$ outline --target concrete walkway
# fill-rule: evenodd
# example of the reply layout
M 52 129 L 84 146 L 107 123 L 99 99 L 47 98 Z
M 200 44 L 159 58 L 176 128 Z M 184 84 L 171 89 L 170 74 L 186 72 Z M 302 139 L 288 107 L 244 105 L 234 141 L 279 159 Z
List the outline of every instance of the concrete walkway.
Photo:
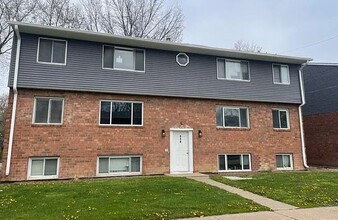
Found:
M 191 175 L 185 176 L 190 179 L 191 179 L 211 185 L 222 189 L 253 201 L 257 203 L 267 207 L 274 211 L 288 210 L 292 210 L 297 208 L 297 207 L 277 201 L 258 195 L 247 191 L 230 186 L 218 182 L 211 179 L 210 179 L 208 175 L 204 175 L 198 174 L 200 175 Z
M 338 220 L 338 207 L 321 207 L 319 208 L 297 209 L 290 210 L 274 211 L 276 212 L 270 211 L 256 212 L 248 213 L 234 214 L 230 214 L 215 216 L 187 218 L 181 220 L 195 220 L 199 219 L 212 220 L 249 220 L 247 219 L 254 220 Z
M 255 201 L 257 203 L 270 208 L 272 211 L 253 212 L 249 213 L 229 214 L 214 216 L 201 217 L 189 218 L 181 219 L 184 220 L 195 220 L 199 219 L 212 220 L 248 220 L 246 219 L 255 220 L 338 220 L 338 207 L 323 207 L 303 209 L 298 209 L 297 207 L 290 205 L 277 201 L 249 192 L 233 187 L 220 183 L 210 179 L 208 175 L 197 173 L 192 174 L 172 175 L 169 176 L 179 176 L 184 177 L 208 184 L 225 190 L 238 195 L 245 198 Z

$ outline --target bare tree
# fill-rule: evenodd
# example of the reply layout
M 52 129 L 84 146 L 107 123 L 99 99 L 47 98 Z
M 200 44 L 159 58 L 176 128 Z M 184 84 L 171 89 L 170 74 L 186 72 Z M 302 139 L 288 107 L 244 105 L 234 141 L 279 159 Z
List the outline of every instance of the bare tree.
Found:
M 242 40 L 238 40 L 238 41 L 234 43 L 234 49 L 236 50 L 248 52 L 261 52 L 262 48 L 263 47 L 256 45 L 258 44 L 253 43 L 243 42 Z
M 83 28 L 84 22 L 84 18 L 81 7 L 78 5 L 74 4 L 69 0 L 37 0 L 37 7 L 35 11 L 35 19 L 34 23 L 52 26 L 58 26 L 68 28 L 75 28 L 79 29 Z
M 1 95 L 0 98 L 0 160 L 1 158 L 1 154 L 3 146 L 4 135 L 5 131 L 6 115 L 7 108 L 8 102 L 8 95 Z
M 127 36 L 164 40 L 169 38 L 173 41 L 180 41 L 182 37 L 184 17 L 181 9 L 177 6 L 172 6 L 168 8 L 164 8 L 163 0 L 103 0 L 102 5 L 100 0 L 83 0 L 86 16 L 89 20 L 87 23 L 87 29 L 97 31 Z
M 10 43 L 13 36 L 13 31 L 7 22 L 10 21 L 29 21 L 31 15 L 36 6 L 36 4 L 34 0 L 0 0 L 0 55 L 2 55 L 8 53 L 11 49 Z

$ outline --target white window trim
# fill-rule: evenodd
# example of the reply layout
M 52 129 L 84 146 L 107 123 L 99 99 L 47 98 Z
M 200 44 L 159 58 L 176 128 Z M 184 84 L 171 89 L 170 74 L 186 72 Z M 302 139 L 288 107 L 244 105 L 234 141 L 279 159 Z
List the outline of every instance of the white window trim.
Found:
M 180 52 L 180 54 L 179 52 L 176 56 L 176 61 L 178 65 L 184 67 L 188 65 L 190 61 L 190 60 L 189 56 L 185 53 Z M 187 63 L 183 64 L 180 63 L 178 59 L 179 55 L 180 57 L 181 55 L 185 56 L 187 59 Z
M 278 130 L 290 130 L 290 124 L 289 113 L 288 109 L 282 108 L 272 108 L 272 110 L 276 110 L 278 111 L 279 123 L 279 128 L 274 128 L 273 126 L 273 129 Z M 286 112 L 287 120 L 287 128 L 281 128 L 281 124 L 280 111 L 284 111 Z M 273 113 L 272 116 L 273 118 Z
M 123 47 L 115 46 L 104 44 L 102 46 L 102 69 L 108 70 L 112 70 L 123 71 L 132 72 L 145 73 L 146 65 L 146 51 L 145 49 L 133 48 Z M 115 68 L 115 60 L 113 60 L 113 68 L 104 67 L 104 46 L 113 48 L 114 52 L 114 58 L 115 56 L 115 49 L 127 50 L 132 51 L 134 52 L 133 54 L 134 64 L 134 69 L 127 69 L 119 68 Z M 144 55 L 144 69 L 143 71 L 139 70 L 135 70 L 135 53 L 136 50 L 142 50 Z
M 128 175 L 126 176 L 137 175 L 141 175 L 142 173 L 142 169 L 143 159 L 142 155 L 122 155 L 118 156 L 98 156 L 97 159 L 96 175 L 99 176 L 123 176 Z M 139 157 L 140 159 L 140 171 L 138 172 L 119 172 L 111 173 L 110 170 L 110 159 L 121 158 L 129 158 L 129 167 L 131 164 L 131 157 Z M 102 158 L 108 158 L 108 173 L 99 173 L 99 159 Z
M 247 107 L 230 106 L 221 106 L 222 108 L 222 119 L 223 125 L 221 126 L 216 126 L 217 128 L 230 129 L 250 129 L 249 108 Z M 247 127 L 243 127 L 239 126 L 240 127 L 229 126 L 225 126 L 224 113 L 224 109 L 235 109 L 239 111 L 239 125 L 241 125 L 241 122 L 240 109 L 246 109 L 247 111 L 247 121 L 248 125 Z
M 62 125 L 63 123 L 64 106 L 65 104 L 64 98 L 58 97 L 34 97 L 33 115 L 32 120 L 32 124 L 37 125 Z M 36 112 L 36 100 L 40 98 L 43 99 L 49 99 L 48 109 L 47 122 L 48 123 L 37 123 L 35 122 Z M 51 100 L 62 100 L 62 108 L 61 119 L 61 123 L 51 123 L 49 122 L 50 118 L 51 104 Z
M 28 167 L 27 176 L 27 180 L 35 180 L 52 179 L 57 179 L 59 176 L 59 165 L 60 157 L 31 157 L 29 158 Z M 46 175 L 35 176 L 31 176 L 31 172 L 32 160 L 34 160 L 35 159 L 42 159 L 44 160 L 43 165 L 43 171 L 44 173 L 45 164 L 45 160 L 48 159 L 57 159 L 57 170 L 56 175 L 52 175 L 44 176 Z
M 250 62 L 245 60 L 237 60 L 221 58 L 216 58 L 216 65 L 217 79 L 220 80 L 238 81 L 241 82 L 251 82 L 251 75 L 250 66 Z M 226 65 L 226 62 L 234 62 L 239 63 L 246 62 L 248 65 L 248 74 L 249 78 L 248 80 L 242 79 L 236 79 L 226 78 L 226 66 L 225 67 L 225 78 L 220 78 L 218 72 L 218 60 L 224 60 L 225 64 Z
M 251 158 L 251 154 L 219 154 L 217 156 L 217 168 L 218 172 L 248 172 L 252 171 L 252 165 Z M 234 155 L 236 156 L 240 155 L 241 156 L 241 160 L 242 168 L 241 170 L 228 170 L 228 164 L 227 157 L 228 155 L 230 156 L 234 156 Z M 243 155 L 248 155 L 249 157 L 249 169 L 244 170 L 243 167 Z M 223 156 L 224 155 L 225 157 L 225 170 L 219 170 L 219 156 Z
M 65 66 L 67 62 L 67 57 L 68 45 L 68 41 L 66 40 L 53 38 L 39 37 L 38 40 L 38 44 L 36 60 L 37 63 L 45 64 L 58 65 Z M 51 58 L 51 62 L 39 61 L 39 57 L 40 41 L 41 39 L 52 40 L 52 45 Z M 53 53 L 54 45 L 54 41 L 62 41 L 66 42 L 65 51 L 65 59 L 64 63 L 57 63 L 53 62 Z
M 295 169 L 293 167 L 293 154 L 277 154 L 275 155 L 276 165 L 276 169 L 279 170 L 291 170 Z M 283 156 L 289 156 L 290 158 L 290 167 L 284 167 L 284 160 Z M 277 167 L 277 156 L 282 156 L 282 160 L 283 166 L 282 168 Z
M 272 66 L 273 83 L 273 84 L 282 85 L 290 85 L 291 81 L 290 75 L 289 66 L 284 64 L 273 63 Z M 281 66 L 287 67 L 288 73 L 288 78 L 289 82 L 287 83 L 283 83 L 275 82 L 274 71 L 274 66 L 278 66 L 283 67 Z
M 100 100 L 99 107 L 99 126 L 109 126 L 126 127 L 141 127 L 143 126 L 144 114 L 144 102 L 138 101 L 130 101 L 112 100 Z M 100 123 L 101 115 L 101 103 L 104 102 L 116 102 L 131 103 L 131 114 L 133 114 L 133 103 L 143 104 L 142 105 L 142 116 L 141 125 L 134 125 L 133 122 L 133 115 L 131 115 L 131 124 L 112 124 L 112 119 L 110 116 L 110 124 L 102 124 Z M 112 105 L 110 105 L 110 114 L 112 110 Z

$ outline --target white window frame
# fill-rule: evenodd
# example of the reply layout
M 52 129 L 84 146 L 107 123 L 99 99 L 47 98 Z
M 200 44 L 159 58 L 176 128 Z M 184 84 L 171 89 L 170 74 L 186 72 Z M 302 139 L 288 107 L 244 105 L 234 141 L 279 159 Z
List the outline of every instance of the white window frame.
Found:
M 178 65 L 184 67 L 188 65 L 190 61 L 190 60 L 189 56 L 185 53 L 180 52 L 180 54 L 179 52 L 176 56 L 176 61 Z M 178 57 L 182 55 L 185 56 L 187 58 L 187 62 L 185 64 L 181 64 L 179 61 Z
M 121 155 L 119 156 L 98 156 L 97 158 L 97 162 L 96 175 L 99 176 L 120 176 L 129 175 L 127 176 L 136 175 L 141 175 L 142 173 L 142 169 L 143 159 L 142 155 Z M 138 172 L 115 172 L 111 173 L 110 170 L 110 159 L 121 158 L 129 158 L 129 167 L 131 167 L 131 158 L 133 157 L 139 157 L 140 159 L 140 171 Z M 102 158 L 108 158 L 108 173 L 99 173 L 99 159 Z
M 288 109 L 282 108 L 272 108 L 272 110 L 276 110 L 278 111 L 279 123 L 279 128 L 275 128 L 273 127 L 273 129 L 278 130 L 290 130 L 290 122 L 289 113 Z M 280 111 L 284 111 L 286 112 L 287 120 L 287 128 L 281 128 L 281 124 Z M 273 121 L 273 111 L 272 113 L 272 123 Z M 271 125 L 273 126 L 273 124 Z
M 250 129 L 249 108 L 247 107 L 230 106 L 221 106 L 222 108 L 222 126 L 217 126 L 218 128 L 231 129 Z M 235 109 L 239 111 L 239 125 L 240 125 L 239 127 L 229 126 L 225 126 L 224 113 L 224 109 Z M 241 127 L 241 122 L 240 109 L 246 109 L 247 111 L 247 120 L 248 126 L 246 127 Z
M 250 66 L 250 62 L 245 60 L 237 60 L 222 58 L 216 58 L 216 65 L 217 79 L 220 80 L 238 81 L 241 82 L 251 82 L 251 75 Z M 238 79 L 226 78 L 226 62 L 231 62 L 240 63 L 244 62 L 248 64 L 248 74 L 249 78 L 248 80 L 244 79 Z M 220 60 L 224 60 L 225 64 L 225 78 L 221 78 L 219 77 L 218 66 L 218 61 Z
M 293 154 L 288 153 L 284 153 L 282 154 L 277 154 L 275 155 L 276 165 L 276 169 L 279 170 L 291 170 L 295 169 L 293 167 Z M 290 167 L 284 167 L 284 160 L 283 156 L 289 156 L 290 160 Z M 277 156 L 282 156 L 282 159 L 283 167 L 279 168 L 278 166 L 277 168 Z
M 252 167 L 251 154 L 219 154 L 217 156 L 217 168 L 218 172 L 248 172 L 252 171 Z M 230 170 L 228 169 L 228 165 L 227 156 L 240 156 L 241 160 L 242 168 L 241 170 Z M 225 170 L 219 170 L 219 156 L 223 156 L 224 155 L 225 157 Z M 247 156 L 248 155 L 249 157 L 249 169 L 243 169 L 243 155 Z
M 38 40 L 38 44 L 36 60 L 37 63 L 46 64 L 57 65 L 61 65 L 65 66 L 67 63 L 67 57 L 68 45 L 68 41 L 66 40 L 53 38 L 39 37 Z M 39 55 L 40 45 L 40 41 L 41 39 L 50 40 L 52 41 L 52 45 L 51 58 L 51 62 L 39 61 Z M 53 62 L 53 53 L 54 45 L 54 41 L 61 41 L 66 42 L 65 49 L 65 59 L 64 63 L 59 63 Z
M 123 47 L 115 46 L 104 44 L 102 46 L 102 69 L 108 70 L 112 70 L 125 71 L 132 72 L 145 73 L 146 65 L 146 50 L 144 49 L 135 48 Z M 114 52 L 114 59 L 115 57 L 115 49 L 125 50 L 132 51 L 133 51 L 134 67 L 134 69 L 127 69 L 119 68 L 115 68 L 115 60 L 113 60 L 113 68 L 104 67 L 104 47 L 109 47 L 113 48 Z M 136 61 L 135 55 L 135 51 L 138 50 L 142 50 L 144 55 L 144 69 L 143 71 L 139 70 L 135 70 L 135 63 L 136 65 L 135 59 Z
M 65 103 L 64 98 L 60 97 L 34 97 L 33 115 L 32 120 L 32 124 L 39 125 L 62 125 L 63 123 L 63 119 L 64 109 Z M 36 114 L 36 100 L 40 98 L 41 99 L 49 99 L 48 109 L 47 122 L 48 123 L 37 123 L 35 122 Z M 53 100 L 62 100 L 62 105 L 61 122 L 59 123 L 50 123 L 49 120 L 50 122 L 51 106 L 51 101 Z
M 144 122 L 144 102 L 138 101 L 130 101 L 112 100 L 100 100 L 99 107 L 99 126 L 119 126 L 138 127 L 142 127 Z M 110 124 L 101 124 L 101 104 L 103 102 L 115 102 L 130 103 L 132 104 L 131 107 L 131 124 L 112 124 L 112 119 L 110 116 Z M 133 103 L 142 104 L 142 116 L 141 125 L 134 125 L 133 123 Z M 112 103 L 110 106 L 110 115 L 112 111 Z
M 273 84 L 282 85 L 290 85 L 291 81 L 290 75 L 289 66 L 284 64 L 273 63 L 272 66 L 273 83 Z M 288 81 L 290 82 L 286 83 L 282 83 L 284 82 L 278 83 L 280 82 L 275 82 L 274 66 L 278 66 L 280 67 L 280 71 L 281 73 L 281 68 L 282 66 L 287 67 L 288 75 Z
M 30 180 L 50 179 L 57 179 L 59 176 L 59 171 L 60 157 L 30 157 L 28 163 L 27 179 Z M 39 160 L 43 159 L 43 172 L 45 172 L 45 163 L 46 159 L 57 159 L 57 170 L 56 175 L 51 175 L 45 176 L 47 175 L 31 176 L 32 159 L 33 160 L 35 159 L 39 159 Z

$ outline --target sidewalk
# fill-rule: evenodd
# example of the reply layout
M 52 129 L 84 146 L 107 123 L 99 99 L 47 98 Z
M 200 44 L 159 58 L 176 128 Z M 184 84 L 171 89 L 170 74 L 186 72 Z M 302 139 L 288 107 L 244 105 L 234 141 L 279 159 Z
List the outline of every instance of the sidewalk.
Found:
M 210 179 L 208 175 L 198 174 L 185 175 L 185 177 L 191 179 L 211 185 L 225 190 L 251 200 L 257 203 L 270 208 L 272 211 L 255 212 L 249 213 L 232 214 L 228 214 L 217 216 L 200 217 L 192 218 L 187 219 L 195 219 L 218 220 L 243 220 L 247 219 L 254 220 L 338 220 L 338 206 L 334 207 L 323 207 L 303 209 L 298 209 L 297 207 L 277 201 L 240 189 L 220 183 L 211 179 Z
M 255 212 L 249 213 L 233 214 L 229 214 L 216 216 L 200 217 L 190 218 L 186 218 L 183 220 L 195 220 L 199 219 L 212 220 L 266 220 L 338 220 L 338 207 L 318 207 L 320 208 L 297 209 L 292 210 L 272 211 Z

